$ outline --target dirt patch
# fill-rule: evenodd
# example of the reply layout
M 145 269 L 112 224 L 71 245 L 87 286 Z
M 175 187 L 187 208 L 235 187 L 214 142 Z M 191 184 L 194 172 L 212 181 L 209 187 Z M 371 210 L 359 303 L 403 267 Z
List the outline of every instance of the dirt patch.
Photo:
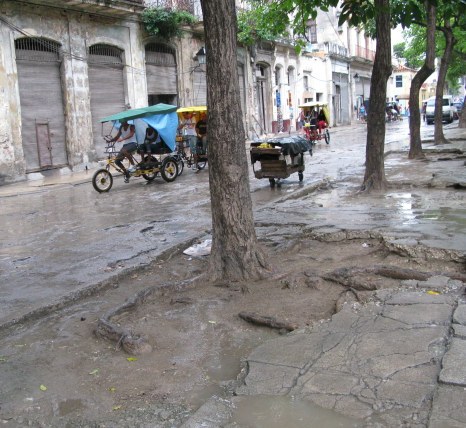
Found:
M 218 287 L 207 284 L 193 284 L 192 279 L 205 272 L 207 259 L 190 257 L 180 253 L 166 260 L 157 260 L 149 266 L 122 279 L 113 289 L 43 319 L 32 325 L 18 327 L 3 338 L 0 350 L 1 386 L 1 420 L 6 427 L 27 425 L 38 426 L 154 426 L 169 427 L 178 426 L 213 394 L 222 395 L 231 392 L 241 368 L 241 361 L 254 348 L 268 339 L 287 333 L 287 329 L 262 327 L 246 321 L 239 316 L 240 312 L 253 313 L 303 328 L 330 317 L 344 300 L 363 303 L 371 297 L 374 289 L 398 287 L 411 276 L 418 279 L 427 272 L 441 272 L 449 276 L 462 275 L 459 262 L 429 259 L 418 249 L 414 258 L 393 250 L 382 238 L 361 231 L 350 238 L 341 235 L 317 237 L 303 225 L 262 225 L 261 235 L 274 270 L 273 276 L 262 281 Z M 100 317 L 114 313 L 107 318 L 112 325 L 143 339 L 153 350 L 136 356 L 123 351 L 119 340 L 104 341 L 94 335 Z M 123 311 L 113 312 L 124 300 L 133 298 L 138 293 L 145 293 L 145 297 Z

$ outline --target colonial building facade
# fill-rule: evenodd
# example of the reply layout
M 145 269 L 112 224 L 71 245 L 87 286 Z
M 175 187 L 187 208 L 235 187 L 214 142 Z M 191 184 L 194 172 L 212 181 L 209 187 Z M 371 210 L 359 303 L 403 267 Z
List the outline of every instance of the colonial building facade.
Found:
M 89 0 L 82 2 L 71 0 L 3 0 L 0 4 L 0 185 L 29 178 L 41 178 L 48 170 L 58 170 L 64 173 L 93 167 L 104 155 L 103 136 L 111 131 L 110 124 L 102 125 L 99 120 L 103 117 L 126 109 L 146 106 L 161 102 L 181 106 L 207 104 L 206 65 L 199 61 L 204 46 L 202 21 L 186 29 L 183 37 L 167 42 L 147 35 L 141 22 L 141 14 L 145 6 L 143 0 Z M 251 48 L 238 47 L 237 65 L 245 132 L 249 139 L 275 132 L 290 132 L 296 130 L 300 104 L 310 101 L 326 102 L 330 108 L 332 126 L 350 123 L 353 106 L 369 97 L 369 83 L 372 60 L 366 39 L 352 33 L 351 29 L 335 27 L 338 14 L 337 8 L 309 23 L 310 44 L 299 56 L 287 41 L 263 42 Z M 201 10 L 194 1 L 197 13 Z

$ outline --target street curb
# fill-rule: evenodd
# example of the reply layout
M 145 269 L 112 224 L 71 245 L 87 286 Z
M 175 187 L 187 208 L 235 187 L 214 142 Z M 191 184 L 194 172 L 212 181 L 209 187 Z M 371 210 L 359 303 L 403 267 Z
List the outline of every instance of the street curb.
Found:
M 56 302 L 43 306 L 37 308 L 24 314 L 18 318 L 0 324 L 0 334 L 13 327 L 33 321 L 48 315 L 59 310 L 69 307 L 79 301 L 94 295 L 99 292 L 107 290 L 113 287 L 114 283 L 122 278 L 142 269 L 146 269 L 153 263 L 166 258 L 180 253 L 183 249 L 192 245 L 201 238 L 197 236 L 187 241 L 178 244 L 165 250 L 147 262 L 136 266 L 132 266 L 121 270 L 108 278 L 95 284 L 90 284 L 85 287 L 70 293 L 60 298 Z

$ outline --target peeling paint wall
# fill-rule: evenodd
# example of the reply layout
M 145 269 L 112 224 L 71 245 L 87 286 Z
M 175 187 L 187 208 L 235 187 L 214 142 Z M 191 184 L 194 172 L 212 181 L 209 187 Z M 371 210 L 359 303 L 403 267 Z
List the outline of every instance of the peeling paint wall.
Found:
M 132 19 L 128 21 L 55 8 L 15 2 L 7 0 L 0 5 L 0 14 L 4 20 L 0 20 L 0 184 L 26 179 L 26 164 L 22 147 L 21 128 L 21 111 L 15 55 L 14 40 L 25 36 L 46 38 L 60 43 L 62 60 L 60 68 L 64 106 L 66 137 L 65 145 L 68 156 L 69 168 L 73 170 L 83 169 L 96 160 L 92 131 L 87 57 L 89 46 L 96 43 L 105 43 L 118 47 L 124 51 L 124 66 L 126 103 L 133 108 L 147 105 L 147 94 L 143 47 L 140 24 Z
M 21 179 L 25 177 L 25 165 L 21 142 L 20 126 L 19 103 L 19 94 L 17 86 L 17 79 L 16 68 L 14 62 L 14 43 L 10 31 L 0 23 L 0 184 Z

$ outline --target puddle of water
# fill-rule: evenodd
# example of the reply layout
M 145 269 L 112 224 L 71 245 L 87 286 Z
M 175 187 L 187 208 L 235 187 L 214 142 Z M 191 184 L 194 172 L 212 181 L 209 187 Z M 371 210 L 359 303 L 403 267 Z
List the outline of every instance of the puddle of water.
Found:
M 309 401 L 296 400 L 290 397 L 276 396 L 252 396 L 245 399 L 236 404 L 229 422 L 233 426 L 241 427 L 268 428 L 281 428 L 285 427 L 302 428 L 352 428 L 362 426 L 361 422 L 334 412 L 330 410 L 322 408 Z
M 75 411 L 83 409 L 84 407 L 82 400 L 78 399 L 69 399 L 59 403 L 58 407 L 59 415 L 61 416 L 65 416 Z

